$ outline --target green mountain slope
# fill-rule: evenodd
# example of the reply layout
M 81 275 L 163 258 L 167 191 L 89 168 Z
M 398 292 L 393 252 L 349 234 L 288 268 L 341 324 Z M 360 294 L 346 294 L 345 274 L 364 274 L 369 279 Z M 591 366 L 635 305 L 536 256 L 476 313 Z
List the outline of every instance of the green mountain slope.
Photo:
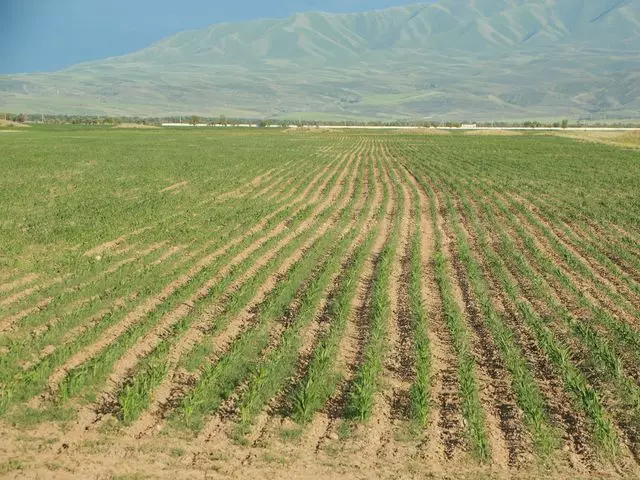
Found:
M 42 112 L 160 115 L 174 113 L 223 114 L 236 116 L 306 118 L 438 118 L 513 119 L 537 117 L 586 116 L 637 117 L 640 110 L 639 74 L 640 54 L 640 0 L 443 0 L 433 3 L 352 14 L 304 13 L 281 19 L 217 25 L 204 29 L 180 33 L 133 54 L 78 65 L 55 73 L 0 76 L 0 109 Z

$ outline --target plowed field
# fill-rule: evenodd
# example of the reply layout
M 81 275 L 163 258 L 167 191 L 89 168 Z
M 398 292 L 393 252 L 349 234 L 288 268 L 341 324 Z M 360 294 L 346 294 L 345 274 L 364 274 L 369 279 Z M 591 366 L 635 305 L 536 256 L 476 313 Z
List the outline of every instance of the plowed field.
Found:
M 0 140 L 0 475 L 22 478 L 435 478 L 528 478 L 635 477 L 640 475 L 640 152 L 544 135 L 495 136 L 435 135 L 356 132 L 307 133 L 258 130 L 116 130 L 83 128 L 33 129 Z

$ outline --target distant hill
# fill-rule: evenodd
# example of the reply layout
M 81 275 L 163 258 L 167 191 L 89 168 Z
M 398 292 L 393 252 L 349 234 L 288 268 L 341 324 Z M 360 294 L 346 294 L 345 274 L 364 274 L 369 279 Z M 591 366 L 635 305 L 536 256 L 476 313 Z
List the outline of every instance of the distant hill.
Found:
M 199 114 L 252 117 L 405 119 L 446 118 L 486 120 L 570 117 L 602 117 L 639 118 L 640 112 L 640 0 L 443 0 L 433 3 L 351 14 L 304 13 L 277 20 L 260 20 L 236 24 L 221 24 L 172 36 L 133 54 L 80 64 L 55 73 L 0 76 L 0 109 L 9 111 L 125 115 Z

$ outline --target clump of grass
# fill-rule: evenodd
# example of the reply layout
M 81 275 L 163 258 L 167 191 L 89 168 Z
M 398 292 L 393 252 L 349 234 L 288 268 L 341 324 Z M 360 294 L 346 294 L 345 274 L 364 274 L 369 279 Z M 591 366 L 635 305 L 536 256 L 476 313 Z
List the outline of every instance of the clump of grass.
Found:
M 0 474 L 7 474 L 11 472 L 14 472 L 18 470 L 23 470 L 25 465 L 21 460 L 12 459 L 7 461 L 0 463 Z

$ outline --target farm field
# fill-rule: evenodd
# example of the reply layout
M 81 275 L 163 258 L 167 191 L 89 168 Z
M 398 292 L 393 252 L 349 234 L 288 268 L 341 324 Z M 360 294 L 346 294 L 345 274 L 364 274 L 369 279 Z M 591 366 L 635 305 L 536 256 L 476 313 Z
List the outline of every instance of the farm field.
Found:
M 0 476 L 23 478 L 309 478 L 313 477 L 384 478 L 639 478 L 640 470 L 640 151 L 541 134 L 509 136 L 325 131 L 132 129 L 33 127 L 0 138 Z

